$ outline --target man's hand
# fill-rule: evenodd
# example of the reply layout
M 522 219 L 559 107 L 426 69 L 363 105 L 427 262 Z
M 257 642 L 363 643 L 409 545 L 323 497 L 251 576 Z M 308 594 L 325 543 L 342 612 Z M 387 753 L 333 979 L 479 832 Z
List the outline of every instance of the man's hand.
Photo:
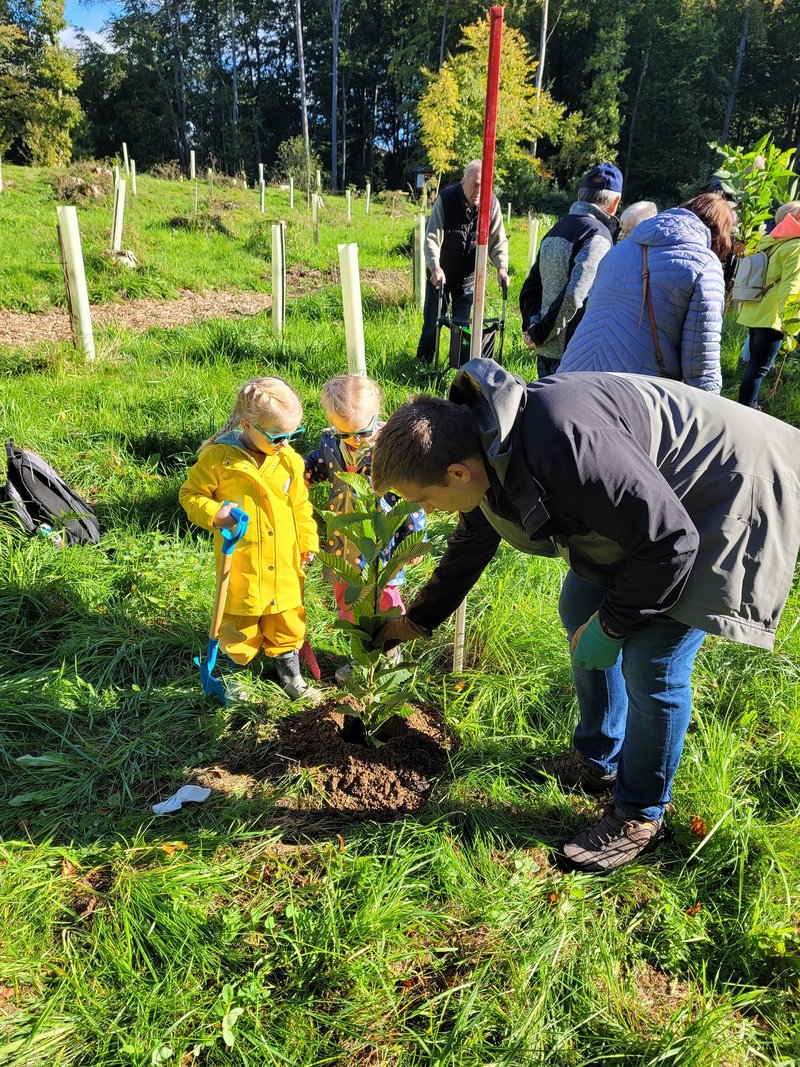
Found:
M 502 290 L 506 291 L 508 289 L 510 282 L 510 278 L 507 268 L 498 268 L 497 273 L 497 278 L 498 284 Z
M 437 288 L 444 285 L 446 281 L 445 273 L 438 265 L 430 272 L 430 280 L 432 285 Z
M 527 348 L 534 350 L 538 347 L 531 338 L 527 332 L 523 332 L 523 340 Z
M 597 612 L 574 633 L 571 643 L 572 666 L 583 669 L 607 669 L 616 663 L 625 638 L 615 638 L 606 633 L 601 626 Z
M 428 634 L 425 630 L 415 624 L 404 615 L 398 618 L 389 619 L 373 638 L 372 645 L 373 649 L 380 649 L 384 652 L 390 651 L 398 645 L 406 641 L 421 637 L 428 638 Z

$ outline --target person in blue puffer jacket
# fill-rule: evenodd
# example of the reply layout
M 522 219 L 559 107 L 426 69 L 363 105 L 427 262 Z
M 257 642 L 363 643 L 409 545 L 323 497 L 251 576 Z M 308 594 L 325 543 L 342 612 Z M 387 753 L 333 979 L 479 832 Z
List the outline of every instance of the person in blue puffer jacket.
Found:
M 717 394 L 721 387 L 720 344 L 725 297 L 722 262 L 729 256 L 734 218 L 729 202 L 717 194 L 703 193 L 636 226 L 628 239 L 611 249 L 600 263 L 583 319 L 569 342 L 559 371 L 617 371 L 667 377 Z

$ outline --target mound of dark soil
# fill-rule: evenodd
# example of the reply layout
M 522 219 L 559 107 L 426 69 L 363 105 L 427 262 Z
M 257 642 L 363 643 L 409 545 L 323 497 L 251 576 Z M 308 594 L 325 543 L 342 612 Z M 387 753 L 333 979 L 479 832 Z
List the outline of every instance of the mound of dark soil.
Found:
M 373 818 L 387 818 L 419 811 L 425 804 L 435 778 L 443 771 L 454 742 L 438 711 L 419 707 L 407 720 L 391 720 L 384 731 L 385 743 L 377 747 L 347 738 L 358 732 L 345 729 L 345 705 L 330 699 L 314 709 L 279 723 L 276 753 L 290 769 L 310 771 L 317 791 L 325 797 L 320 806 L 328 810 L 345 811 Z

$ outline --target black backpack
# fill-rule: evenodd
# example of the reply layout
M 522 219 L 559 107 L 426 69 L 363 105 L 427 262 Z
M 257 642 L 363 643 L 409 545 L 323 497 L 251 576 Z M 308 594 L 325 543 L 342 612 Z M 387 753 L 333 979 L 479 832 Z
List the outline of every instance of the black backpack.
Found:
M 0 487 L 0 517 L 10 517 L 29 534 L 42 533 L 53 536 L 54 541 L 68 544 L 99 543 L 100 529 L 94 511 L 75 491 L 70 488 L 59 474 L 35 453 L 15 446 L 13 440 L 7 438 L 6 447 L 8 468 L 6 485 Z

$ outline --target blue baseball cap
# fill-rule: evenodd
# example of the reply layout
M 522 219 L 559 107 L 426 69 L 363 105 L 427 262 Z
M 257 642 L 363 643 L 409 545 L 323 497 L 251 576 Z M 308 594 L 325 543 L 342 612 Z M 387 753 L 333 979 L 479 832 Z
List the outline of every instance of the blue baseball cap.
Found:
M 623 177 L 621 172 L 613 163 L 603 162 L 590 169 L 584 178 L 582 184 L 582 188 L 606 190 L 621 193 L 623 186 Z

